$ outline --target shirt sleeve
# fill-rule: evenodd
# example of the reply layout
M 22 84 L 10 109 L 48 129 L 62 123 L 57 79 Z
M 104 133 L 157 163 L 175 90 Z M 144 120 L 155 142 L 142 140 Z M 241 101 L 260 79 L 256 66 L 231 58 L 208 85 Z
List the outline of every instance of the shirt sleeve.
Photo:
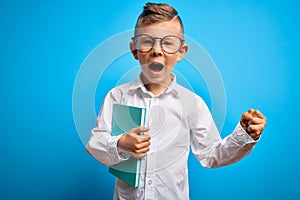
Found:
M 233 132 L 233 133 L 222 139 L 209 110 L 204 102 L 200 102 L 197 112 L 195 112 L 190 120 L 191 122 L 191 148 L 193 153 L 198 159 L 202 166 L 209 168 L 214 168 L 223 166 L 231 164 L 236 162 L 248 155 L 252 150 L 257 141 L 253 140 L 248 134 L 242 127 L 239 122 L 237 125 Z
M 122 135 L 114 136 L 111 135 L 111 127 L 113 104 L 117 101 L 113 94 L 113 91 L 110 91 L 106 97 L 103 104 L 100 112 L 97 118 L 97 123 L 96 127 L 92 129 L 90 138 L 86 146 L 86 150 L 95 158 L 101 163 L 107 166 L 111 166 L 115 164 L 119 163 L 129 158 L 128 154 L 123 150 L 117 147 L 117 143 Z

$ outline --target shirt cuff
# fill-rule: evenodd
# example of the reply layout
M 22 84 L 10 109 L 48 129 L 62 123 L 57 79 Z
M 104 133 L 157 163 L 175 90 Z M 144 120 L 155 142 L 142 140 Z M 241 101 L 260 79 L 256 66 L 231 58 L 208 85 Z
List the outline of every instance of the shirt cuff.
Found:
M 257 143 L 260 139 L 260 137 L 256 140 L 253 139 L 244 129 L 241 125 L 240 122 L 239 122 L 236 127 L 234 131 L 234 136 L 235 134 L 236 138 L 240 144 L 242 144 Z
M 118 141 L 123 134 L 116 136 L 112 136 L 109 142 L 108 143 L 109 147 L 110 145 L 110 152 L 112 155 L 116 155 L 117 156 L 113 156 L 119 161 L 123 161 L 129 159 L 130 156 L 129 155 L 126 151 L 122 149 L 117 146 Z
M 117 147 L 118 152 L 120 157 L 125 160 L 129 159 L 130 157 L 131 156 L 127 153 L 128 152 L 119 147 Z

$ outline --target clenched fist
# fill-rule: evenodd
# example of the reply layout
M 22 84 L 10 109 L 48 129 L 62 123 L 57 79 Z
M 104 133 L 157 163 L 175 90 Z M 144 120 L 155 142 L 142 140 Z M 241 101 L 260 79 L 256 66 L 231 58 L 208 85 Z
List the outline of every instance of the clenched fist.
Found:
M 248 112 L 244 112 L 242 115 L 240 122 L 242 126 L 251 137 L 255 140 L 257 140 L 260 136 L 266 125 L 266 117 L 258 110 L 249 109 Z
M 126 134 L 122 135 L 118 141 L 117 146 L 121 148 L 127 152 L 128 154 L 137 159 L 140 159 L 146 156 L 146 154 L 150 149 L 150 140 L 151 138 L 149 134 L 140 135 L 140 133 L 149 131 L 149 128 L 145 128 L 145 127 L 140 126 L 135 128 L 134 128 L 127 132 Z

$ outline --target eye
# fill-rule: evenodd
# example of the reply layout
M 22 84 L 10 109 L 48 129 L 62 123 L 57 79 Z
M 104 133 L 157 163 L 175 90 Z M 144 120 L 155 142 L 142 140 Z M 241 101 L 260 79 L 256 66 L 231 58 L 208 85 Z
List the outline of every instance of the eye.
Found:
M 168 46 L 177 46 L 179 41 L 178 42 L 178 38 L 171 36 L 167 36 L 169 37 L 165 37 L 162 42 L 163 45 Z
M 150 38 L 142 38 L 140 43 L 144 45 L 152 45 L 153 44 L 153 40 Z
M 174 45 L 174 42 L 170 41 L 165 41 L 164 40 L 163 45 Z

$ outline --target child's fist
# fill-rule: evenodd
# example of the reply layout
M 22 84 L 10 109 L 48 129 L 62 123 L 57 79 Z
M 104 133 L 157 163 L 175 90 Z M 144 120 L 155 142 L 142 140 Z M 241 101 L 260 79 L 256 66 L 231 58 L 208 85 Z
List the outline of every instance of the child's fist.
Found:
M 140 159 L 146 156 L 146 154 L 150 149 L 150 140 L 151 138 L 149 134 L 140 135 L 141 132 L 145 132 L 149 131 L 149 128 L 145 128 L 145 127 L 140 126 L 135 128 L 134 128 L 127 132 L 126 134 L 122 135 L 118 141 L 118 147 L 119 147 L 126 151 L 128 154 L 137 159 Z
M 242 115 L 240 122 L 242 126 L 251 137 L 255 140 L 257 140 L 260 136 L 266 125 L 266 117 L 258 110 L 249 109 L 248 112 L 244 112 Z

